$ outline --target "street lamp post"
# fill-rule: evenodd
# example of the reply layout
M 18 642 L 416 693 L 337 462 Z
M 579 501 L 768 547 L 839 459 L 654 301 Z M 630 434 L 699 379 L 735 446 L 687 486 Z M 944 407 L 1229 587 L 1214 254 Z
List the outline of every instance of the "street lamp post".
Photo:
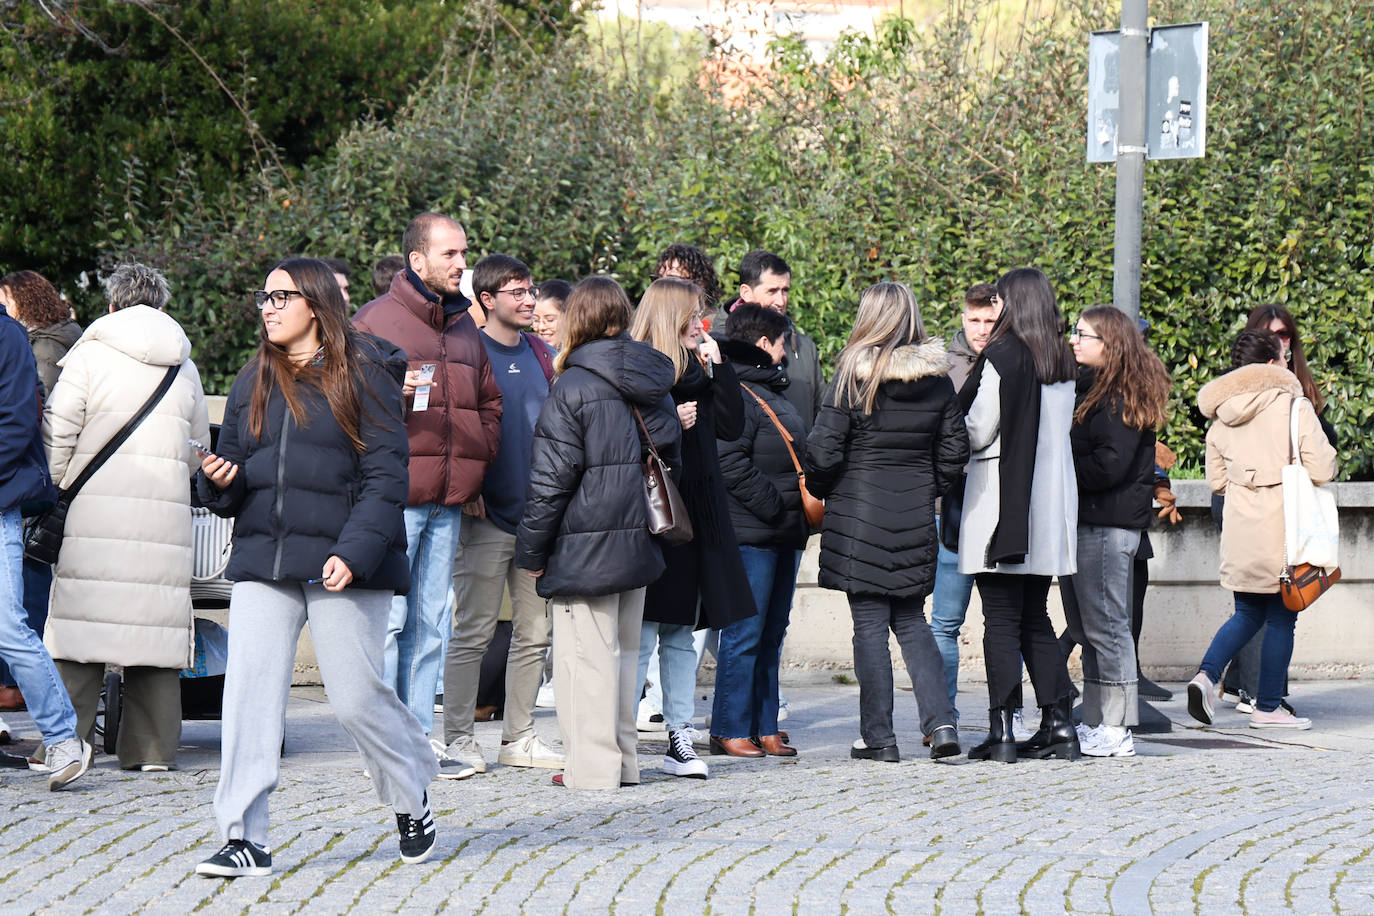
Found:
M 1120 39 L 1120 83 L 1118 135 L 1117 144 L 1113 299 L 1115 305 L 1134 319 L 1139 316 L 1140 302 L 1144 174 L 1146 155 L 1147 56 L 1149 40 L 1148 17 L 1148 0 L 1122 0 Z

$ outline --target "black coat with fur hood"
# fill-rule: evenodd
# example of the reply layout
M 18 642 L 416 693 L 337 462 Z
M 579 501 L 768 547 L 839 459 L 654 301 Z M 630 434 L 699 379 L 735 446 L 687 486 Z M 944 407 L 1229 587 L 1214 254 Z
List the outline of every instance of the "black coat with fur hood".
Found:
M 820 558 L 820 585 L 855 595 L 879 595 L 897 598 L 917 598 L 932 592 L 937 558 L 937 539 L 934 510 L 935 500 L 959 475 L 969 458 L 969 443 L 963 415 L 948 373 L 950 365 L 942 341 L 932 340 L 895 349 L 885 371 L 872 412 L 866 415 L 860 406 L 836 406 L 834 386 L 826 393 L 824 405 L 809 439 L 806 453 L 807 487 L 814 495 L 827 499 Z M 860 362 L 856 373 L 860 384 L 871 376 L 872 358 Z

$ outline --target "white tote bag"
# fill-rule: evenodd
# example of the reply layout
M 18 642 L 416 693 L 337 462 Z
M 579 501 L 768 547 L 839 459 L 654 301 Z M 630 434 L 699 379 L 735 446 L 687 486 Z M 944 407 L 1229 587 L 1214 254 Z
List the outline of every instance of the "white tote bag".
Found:
M 1281 477 L 1284 504 L 1285 548 L 1287 565 L 1294 566 L 1305 563 L 1327 569 L 1338 567 L 1339 524 L 1335 497 L 1330 487 L 1316 487 L 1301 462 L 1298 431 L 1298 403 L 1306 398 L 1295 398 L 1290 408 L 1290 460 L 1283 468 Z

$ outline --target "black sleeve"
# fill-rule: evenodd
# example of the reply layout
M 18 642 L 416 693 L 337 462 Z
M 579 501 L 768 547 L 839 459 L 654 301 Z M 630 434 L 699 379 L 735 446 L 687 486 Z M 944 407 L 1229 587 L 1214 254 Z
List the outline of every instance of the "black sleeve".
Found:
M 715 422 L 714 436 L 719 440 L 733 441 L 739 438 L 744 428 L 744 408 L 743 395 L 738 377 L 730 363 L 727 361 L 713 366 L 713 374 L 712 387 L 714 395 L 713 407 Z
M 1113 489 L 1125 483 L 1131 471 L 1132 457 L 1142 431 L 1128 428 L 1117 411 L 1105 406 L 1092 411 L 1083 424 L 1076 424 L 1071 433 L 1076 475 L 1080 491 L 1095 492 Z
M 833 393 L 827 392 L 813 428 L 807 439 L 804 457 L 807 490 L 815 497 L 824 498 L 831 494 L 845 464 L 850 427 L 850 411 L 835 406 Z
M 966 424 L 958 396 L 950 383 L 938 435 L 933 452 L 933 460 L 936 494 L 943 495 L 961 477 L 970 457 L 970 448 Z
M 559 389 L 556 385 L 545 402 L 536 425 L 532 447 L 530 478 L 527 492 L 525 513 L 518 528 L 514 559 L 517 567 L 532 571 L 544 570 L 565 511 L 580 483 L 586 464 L 585 432 L 579 417 L 565 398 L 559 397 Z
M 194 478 L 198 498 L 201 505 L 220 517 L 231 518 L 238 514 L 247 493 L 244 464 L 247 457 L 245 445 L 239 439 L 240 412 L 247 402 L 252 389 L 251 373 L 244 369 L 235 381 L 226 400 L 226 406 L 215 451 L 217 455 L 237 465 L 240 470 L 227 488 L 221 490 L 209 481 L 202 470 L 198 470 Z
M 755 464 L 752 456 L 761 423 L 771 423 L 756 406 L 753 410 L 746 408 L 744 428 L 740 437 L 734 441 L 717 441 L 722 477 L 729 493 L 764 523 L 772 523 L 782 518 L 785 508 L 781 495 L 772 481 Z
M 360 480 L 359 494 L 339 535 L 333 552 L 346 563 L 355 576 L 365 579 L 375 573 L 393 539 L 408 496 L 408 438 L 403 418 L 405 406 L 401 386 L 389 372 L 371 361 L 363 363 L 359 433 L 365 449 L 358 457 Z

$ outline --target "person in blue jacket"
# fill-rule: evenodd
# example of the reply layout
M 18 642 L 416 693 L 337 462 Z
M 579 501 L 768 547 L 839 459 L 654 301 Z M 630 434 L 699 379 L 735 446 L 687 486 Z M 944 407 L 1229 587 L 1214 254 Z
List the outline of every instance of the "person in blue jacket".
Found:
M 349 324 L 343 296 L 329 267 L 315 259 L 289 259 L 276 266 L 255 298 L 262 315 L 258 353 L 236 378 L 229 393 L 217 453 L 206 455 L 196 483 L 203 503 L 218 515 L 237 519 L 226 577 L 234 582 L 229 613 L 229 646 L 223 704 L 222 767 L 214 806 L 224 847 L 196 867 L 199 874 L 226 877 L 270 875 L 271 857 L 267 846 L 268 798 L 278 779 L 278 756 L 299 631 L 307 620 L 324 685 L 342 725 L 356 743 L 381 800 L 395 809 L 403 862 L 423 862 L 433 851 L 436 834 L 425 791 L 439 765 L 417 718 L 382 679 L 383 645 L 392 597 L 410 588 L 403 517 L 408 487 L 408 444 L 402 419 L 404 354 L 386 342 L 357 331 Z

